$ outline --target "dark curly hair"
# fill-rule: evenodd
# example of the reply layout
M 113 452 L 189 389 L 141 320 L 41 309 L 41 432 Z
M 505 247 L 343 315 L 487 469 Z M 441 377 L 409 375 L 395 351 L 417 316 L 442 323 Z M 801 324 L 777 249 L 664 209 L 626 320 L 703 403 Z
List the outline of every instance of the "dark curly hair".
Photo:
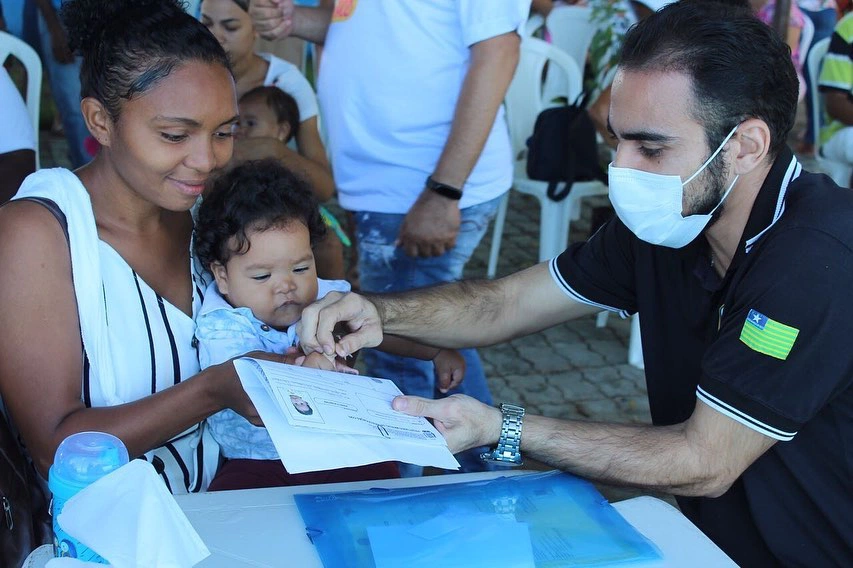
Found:
M 278 123 L 288 122 L 290 128 L 290 133 L 287 142 L 292 138 L 298 136 L 300 124 L 300 117 L 298 105 L 295 100 L 290 94 L 275 86 L 260 86 L 254 88 L 247 92 L 240 98 L 240 102 L 247 102 L 253 99 L 260 99 L 271 110 L 276 117 Z
M 790 56 L 790 49 L 773 29 L 757 19 L 750 10 L 730 0 L 726 3 L 706 0 L 683 0 L 668 5 L 631 28 L 624 40 L 619 65 L 622 71 L 664 71 L 685 73 L 691 77 L 695 102 L 693 115 L 704 127 L 709 148 L 716 148 L 734 126 L 749 118 L 759 118 L 768 125 L 771 136 L 769 154 L 772 159 L 785 146 L 788 134 L 794 123 L 797 105 L 798 80 Z
M 102 103 L 113 120 L 119 117 L 123 101 L 147 91 L 186 61 L 195 60 L 222 66 L 230 71 L 226 54 L 212 34 L 198 21 L 185 12 L 182 3 L 175 0 L 71 0 L 63 3 L 60 13 L 62 21 L 68 33 L 70 48 L 83 57 L 80 74 L 81 86 L 81 97 L 94 97 Z
M 326 233 L 317 202 L 307 183 L 273 159 L 247 161 L 214 179 L 199 208 L 194 233 L 194 244 L 195 254 L 204 267 L 208 268 L 215 262 L 225 265 L 233 254 L 245 254 L 250 248 L 247 231 L 260 231 L 284 226 L 294 221 L 302 222 L 308 229 L 312 247 Z

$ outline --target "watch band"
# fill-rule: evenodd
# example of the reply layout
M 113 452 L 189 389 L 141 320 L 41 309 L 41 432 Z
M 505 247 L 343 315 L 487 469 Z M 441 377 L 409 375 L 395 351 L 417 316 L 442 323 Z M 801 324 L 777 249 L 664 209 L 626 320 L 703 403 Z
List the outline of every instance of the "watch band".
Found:
M 523 463 L 520 449 L 520 445 L 525 409 L 520 406 L 503 403 L 499 406 L 502 413 L 502 421 L 501 430 L 497 446 L 492 451 L 482 453 L 480 457 L 485 461 L 493 462 L 500 465 L 517 466 Z
M 433 180 L 431 176 L 429 176 L 426 181 L 426 188 L 446 198 L 459 201 L 462 197 L 463 193 L 461 189 L 445 184 Z

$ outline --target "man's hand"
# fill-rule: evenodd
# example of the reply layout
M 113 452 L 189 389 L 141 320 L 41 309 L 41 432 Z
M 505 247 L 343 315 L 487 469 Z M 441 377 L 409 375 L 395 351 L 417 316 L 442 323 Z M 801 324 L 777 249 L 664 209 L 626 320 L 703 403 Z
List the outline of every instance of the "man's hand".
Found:
M 453 349 L 439 349 L 438 353 L 433 357 L 433 361 L 438 379 L 438 390 L 442 393 L 446 393 L 450 390 L 457 388 L 463 381 L 466 368 L 465 359 L 459 352 Z
M 263 39 L 272 40 L 283 38 L 292 34 L 295 8 L 293 0 L 252 0 L 249 9 L 249 13 L 255 29 Z
M 501 412 L 496 408 L 484 404 L 469 396 L 456 394 L 440 400 L 431 400 L 414 396 L 398 396 L 392 402 L 393 409 L 411 415 L 431 418 L 435 427 L 445 438 L 450 451 L 454 454 L 475 447 L 495 444 L 499 438 L 502 420 Z
M 461 221 L 461 215 L 457 201 L 439 195 L 432 191 L 424 189 L 406 216 L 401 227 L 397 245 L 402 247 L 406 254 L 413 257 L 432 257 L 442 255 L 454 246 L 459 232 Z
M 325 297 L 304 309 L 297 327 L 297 334 L 300 339 L 300 346 L 305 353 L 320 352 L 330 356 L 335 355 L 345 358 L 363 347 L 372 347 L 381 343 L 383 334 L 381 317 L 375 305 L 364 297 L 353 293 L 330 292 Z M 332 331 L 339 322 L 345 322 L 350 332 L 336 341 Z

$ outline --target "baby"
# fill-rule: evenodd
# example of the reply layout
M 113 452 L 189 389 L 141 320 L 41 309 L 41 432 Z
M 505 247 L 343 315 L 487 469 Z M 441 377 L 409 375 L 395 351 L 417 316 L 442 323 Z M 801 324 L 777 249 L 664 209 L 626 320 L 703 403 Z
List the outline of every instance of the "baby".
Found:
M 239 105 L 240 118 L 237 133 L 241 137 L 252 138 L 263 137 L 274 138 L 286 144 L 297 135 L 300 123 L 299 109 L 295 100 L 292 96 L 277 87 L 271 86 L 261 86 L 247 92 L 240 98 Z
M 316 202 L 306 183 L 273 160 L 244 162 L 215 179 L 200 206 L 194 236 L 195 255 L 215 279 L 207 288 L 197 322 L 197 336 L 200 364 L 203 369 L 255 350 L 280 353 L 297 344 L 296 325 L 305 307 L 331 291 L 348 292 L 351 287 L 345 280 L 330 281 L 317 278 L 312 245 L 326 232 Z M 256 427 L 232 410 L 224 410 L 208 418 L 209 427 L 227 459 L 278 460 L 278 454 L 265 428 Z M 445 392 L 461 383 L 464 373 L 464 359 L 455 351 L 425 346 L 389 335 L 379 348 L 397 354 L 434 361 L 439 383 Z M 346 368 L 342 360 L 330 361 L 322 354 L 313 353 L 305 358 L 303 365 L 333 370 Z
M 298 105 L 292 96 L 275 86 L 262 86 L 250 90 L 241 97 L 239 103 L 240 121 L 236 132 L 237 138 L 273 138 L 286 145 L 299 134 L 300 117 Z M 327 237 L 316 243 L 314 248 L 318 272 L 333 277 L 343 277 L 344 271 L 343 247 L 351 247 L 351 240 L 335 216 L 324 207 L 320 205 L 320 214 L 327 227 L 332 230 L 337 238 Z

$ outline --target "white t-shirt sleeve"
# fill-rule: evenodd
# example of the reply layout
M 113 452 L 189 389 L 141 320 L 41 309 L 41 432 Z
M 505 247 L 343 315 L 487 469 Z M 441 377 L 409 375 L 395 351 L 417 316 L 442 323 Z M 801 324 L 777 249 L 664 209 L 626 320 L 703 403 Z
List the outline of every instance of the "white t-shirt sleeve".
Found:
M 36 150 L 34 129 L 29 117 L 25 103 L 5 68 L 0 65 L 0 125 L 2 125 L 2 135 L 0 135 L 0 154 L 21 150 Z
M 289 94 L 293 97 L 297 104 L 300 116 L 300 123 L 318 114 L 318 105 L 315 93 L 309 82 L 295 65 L 277 57 L 265 54 L 260 55 L 269 60 L 270 67 L 264 82 L 264 86 L 275 86 Z
M 457 6 L 465 45 L 470 46 L 478 42 L 513 31 L 518 31 L 526 21 L 529 13 L 531 0 L 501 0 L 497 3 L 493 0 L 458 0 Z

